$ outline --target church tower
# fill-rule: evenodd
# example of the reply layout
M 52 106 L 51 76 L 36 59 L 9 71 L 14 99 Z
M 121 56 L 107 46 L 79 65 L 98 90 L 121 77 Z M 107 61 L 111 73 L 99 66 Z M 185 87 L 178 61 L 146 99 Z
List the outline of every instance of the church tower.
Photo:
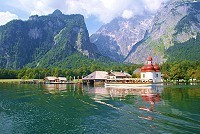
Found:
M 152 61 L 153 61 L 152 57 L 150 55 L 147 59 L 147 64 L 142 67 L 141 70 L 141 79 L 146 80 L 152 80 L 153 82 L 154 83 L 161 82 L 161 75 L 160 68 L 157 64 L 153 65 Z

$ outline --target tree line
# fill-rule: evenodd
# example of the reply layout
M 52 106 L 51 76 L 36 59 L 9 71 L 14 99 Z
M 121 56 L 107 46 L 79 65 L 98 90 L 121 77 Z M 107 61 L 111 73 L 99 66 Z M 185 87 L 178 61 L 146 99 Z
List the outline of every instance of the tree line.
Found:
M 130 73 L 128 74 L 132 74 L 132 73 L 136 68 L 141 67 L 141 65 L 129 64 L 121 64 L 110 66 L 101 65 L 97 63 L 87 66 L 80 66 L 79 68 L 65 69 L 56 67 L 54 68 L 28 68 L 28 67 L 21 69 L 17 70 L 9 69 L 0 69 L 0 79 L 42 79 L 46 77 L 47 76 L 56 76 L 56 77 L 60 76 L 69 78 L 70 77 L 82 78 L 82 77 L 86 76 L 95 71 L 106 71 L 108 72 L 112 70 L 115 71 L 124 71 Z
M 106 66 L 97 64 L 93 64 L 90 66 L 81 66 L 78 68 L 74 69 L 70 69 L 52 68 L 24 68 L 19 70 L 5 69 L 0 69 L 0 79 L 42 79 L 47 76 L 57 76 L 55 77 L 61 76 L 66 77 L 69 79 L 71 77 L 81 78 L 88 75 L 93 72 L 98 70 L 101 71 L 106 71 L 108 72 L 112 70 L 115 71 L 124 71 L 130 74 L 134 77 L 137 76 L 132 72 L 136 69 L 142 67 L 142 65 L 128 64 L 121 64 L 110 66 Z M 180 62 L 167 62 L 160 65 L 162 75 L 163 75 L 164 80 L 176 80 L 185 79 L 183 80 L 195 79 L 200 80 L 200 62 L 198 61 L 182 61 Z
M 186 80 L 193 79 L 200 80 L 200 62 L 198 61 L 181 61 L 179 62 L 167 62 L 162 64 L 161 67 L 161 71 L 163 75 L 164 80 L 169 81 L 174 80 L 178 80 L 178 81 L 182 79 Z

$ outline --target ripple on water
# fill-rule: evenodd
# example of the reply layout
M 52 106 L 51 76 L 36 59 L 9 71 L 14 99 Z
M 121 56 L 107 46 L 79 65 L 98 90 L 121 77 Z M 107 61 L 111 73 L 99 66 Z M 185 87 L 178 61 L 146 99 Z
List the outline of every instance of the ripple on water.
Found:
M 198 105 L 197 105 L 199 101 L 196 95 L 199 90 L 194 90 L 190 91 L 190 89 L 185 90 L 175 89 L 176 90 L 167 89 L 160 95 L 161 97 L 159 101 L 154 104 L 150 103 L 149 97 L 146 101 L 139 93 L 141 91 L 137 89 L 137 94 L 131 95 L 125 95 L 121 94 L 116 96 L 109 90 L 112 95 L 106 94 L 95 94 L 93 89 L 91 94 L 89 91 L 83 93 L 78 87 L 73 86 L 71 90 L 70 86 L 64 91 L 55 90 L 53 93 L 42 87 L 32 86 L 23 86 L 15 87 L 9 86 L 6 88 L 0 89 L 0 133 L 151 133 L 198 133 L 200 127 Z M 118 88 L 117 91 L 121 92 Z M 102 87 L 101 90 L 105 90 Z

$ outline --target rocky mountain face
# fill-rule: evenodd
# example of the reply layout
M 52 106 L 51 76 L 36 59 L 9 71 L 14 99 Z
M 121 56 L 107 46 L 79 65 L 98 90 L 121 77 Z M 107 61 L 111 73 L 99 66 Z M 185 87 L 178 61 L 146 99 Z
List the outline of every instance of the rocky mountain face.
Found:
M 183 43 L 187 41 L 191 38 L 196 38 L 198 33 L 200 32 L 200 2 L 198 2 L 191 0 L 184 1 L 182 0 L 172 0 L 167 3 L 161 7 L 161 8 L 157 13 L 152 23 L 153 24 L 151 29 L 148 35 L 144 40 L 145 41 L 141 42 L 137 49 L 136 49 L 129 54 L 125 60 L 127 62 L 141 63 L 141 61 L 145 61 L 147 56 L 151 54 L 154 58 L 154 61 L 160 63 L 166 61 L 168 58 L 167 50 L 175 45 L 175 43 Z M 193 47 L 191 43 L 191 48 Z
M 74 55 L 78 60 L 78 56 L 84 55 L 87 57 L 97 60 L 103 58 L 102 61 L 110 61 L 101 56 L 102 55 L 119 62 L 144 63 L 149 55 L 151 55 L 156 63 L 160 63 L 170 59 L 170 61 L 176 60 L 178 58 L 185 60 L 199 60 L 200 54 L 199 40 L 200 36 L 200 2 L 193 0 L 171 0 L 163 4 L 156 14 L 145 13 L 142 15 L 134 16 L 134 18 L 127 19 L 123 18 L 116 18 L 109 23 L 103 26 L 94 34 L 90 38 L 82 15 L 65 15 L 58 10 L 54 11 L 53 13 L 46 16 L 32 16 L 26 21 L 18 20 L 14 20 L 0 27 L 0 68 L 8 68 L 17 69 L 25 67 L 39 67 L 62 66 L 66 66 L 65 63 L 72 63 L 71 55 Z
M 125 62 L 137 63 L 144 63 L 149 54 L 153 57 L 155 62 L 160 63 L 166 61 L 169 57 L 168 50 L 170 47 L 170 53 L 172 53 L 172 47 L 178 43 L 188 44 L 187 41 L 192 38 L 196 38 L 200 30 L 200 2 L 193 0 L 171 0 L 162 5 L 155 15 L 147 14 L 143 17 L 137 16 L 131 19 L 121 19 L 117 18 L 110 23 L 105 25 L 96 33 L 90 37 L 91 41 L 96 44 L 99 49 L 100 49 L 102 54 L 116 60 L 120 59 Z M 191 43 L 191 48 L 193 47 Z M 177 49 L 173 51 L 178 51 Z
M 96 52 L 97 48 L 94 44 L 90 43 L 89 36 L 84 20 L 84 17 L 81 15 L 65 15 L 61 13 L 58 9 L 51 14 L 47 16 L 32 16 L 26 21 L 18 20 L 14 20 L 6 24 L 7 25 L 0 26 L 0 68 L 11 68 L 15 69 L 22 68 L 26 66 L 33 67 L 39 66 L 40 67 L 48 67 L 52 65 L 58 64 L 63 61 L 64 61 L 66 57 L 74 53 L 81 53 L 81 54 L 91 58 L 95 58 L 100 55 Z
M 133 47 L 138 42 L 143 39 L 145 35 L 147 30 L 151 24 L 153 19 L 153 15 L 148 13 L 145 15 L 140 15 L 136 16 L 133 18 L 129 19 L 121 18 L 122 17 L 116 18 L 109 23 L 101 27 L 95 34 L 91 35 L 90 40 L 91 42 L 96 44 L 101 54 L 110 58 L 117 61 L 123 61 Z

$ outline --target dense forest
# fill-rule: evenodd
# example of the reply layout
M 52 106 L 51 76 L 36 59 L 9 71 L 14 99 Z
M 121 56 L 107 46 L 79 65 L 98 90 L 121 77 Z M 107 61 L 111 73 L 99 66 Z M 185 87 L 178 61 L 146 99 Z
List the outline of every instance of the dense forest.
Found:
M 141 67 L 143 65 L 127 64 L 114 63 L 112 64 L 104 64 L 101 62 L 93 61 L 92 60 L 90 64 L 88 61 L 81 61 L 86 63 L 81 66 L 77 66 L 78 64 L 74 65 L 73 68 L 60 68 L 56 67 L 52 68 L 25 68 L 18 70 L 0 69 L 0 79 L 12 79 L 16 78 L 21 79 L 42 79 L 47 76 L 63 76 L 68 78 L 73 77 L 80 78 L 85 76 L 93 72 L 94 71 L 98 70 L 111 71 L 109 70 L 118 71 L 124 71 L 130 73 L 134 78 L 135 76 L 133 73 L 134 70 Z M 178 80 L 182 79 L 186 80 L 193 79 L 200 80 L 200 62 L 198 61 L 183 61 L 179 62 L 167 62 L 160 65 L 162 74 L 163 74 L 163 78 L 166 80 Z M 77 61 L 77 63 L 82 63 L 79 61 Z
M 9 69 L 0 69 L 0 79 L 42 79 L 47 76 L 63 76 L 69 78 L 70 76 L 80 77 L 80 79 L 83 75 L 83 77 L 93 72 L 94 71 L 100 70 L 103 71 L 111 71 L 109 70 L 118 71 L 125 71 L 131 74 L 132 74 L 135 69 L 142 66 L 143 65 L 126 64 L 118 63 L 114 62 L 106 63 L 82 57 L 82 59 L 76 60 L 75 61 L 77 62 L 73 62 L 72 59 L 67 60 L 69 64 L 64 64 L 63 62 L 63 66 L 60 67 L 50 66 L 52 67 L 46 68 L 37 68 L 39 67 L 34 68 L 26 67 L 22 69 L 17 70 Z M 75 59 L 77 58 L 77 55 L 75 55 L 71 56 Z M 65 68 L 63 67 L 65 65 Z
M 200 62 L 198 61 L 178 61 L 180 62 L 176 61 L 178 62 L 167 62 L 162 64 L 161 67 L 161 72 L 163 75 L 164 80 L 179 80 L 183 79 L 186 80 L 193 79 L 200 80 Z

